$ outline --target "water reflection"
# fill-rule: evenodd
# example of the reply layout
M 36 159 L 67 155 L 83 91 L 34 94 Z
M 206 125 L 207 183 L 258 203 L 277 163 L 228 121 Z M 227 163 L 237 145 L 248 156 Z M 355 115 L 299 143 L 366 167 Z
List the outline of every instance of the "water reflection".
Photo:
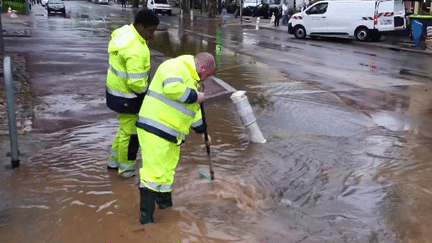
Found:
M 401 147 L 402 159 L 398 159 L 394 160 L 381 170 L 380 177 L 391 177 L 394 181 L 394 185 L 391 189 L 386 205 L 389 210 L 385 210 L 386 214 L 401 242 L 429 242 L 432 236 L 430 224 L 432 205 L 432 194 L 431 173 L 432 149 L 431 142 L 432 134 L 431 130 L 432 120 L 430 115 L 432 108 L 432 99 L 429 93 L 432 87 L 430 84 L 418 86 L 411 86 L 407 89 L 410 99 L 408 111 L 412 122 L 408 131 L 397 145 Z

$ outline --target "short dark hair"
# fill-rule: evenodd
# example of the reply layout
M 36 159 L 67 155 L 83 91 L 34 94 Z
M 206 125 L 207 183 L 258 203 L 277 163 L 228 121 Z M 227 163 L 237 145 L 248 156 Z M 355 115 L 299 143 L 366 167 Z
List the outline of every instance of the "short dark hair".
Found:
M 159 18 L 152 10 L 146 9 L 142 9 L 135 15 L 134 24 L 139 24 L 143 26 L 143 27 L 156 26 L 160 24 Z

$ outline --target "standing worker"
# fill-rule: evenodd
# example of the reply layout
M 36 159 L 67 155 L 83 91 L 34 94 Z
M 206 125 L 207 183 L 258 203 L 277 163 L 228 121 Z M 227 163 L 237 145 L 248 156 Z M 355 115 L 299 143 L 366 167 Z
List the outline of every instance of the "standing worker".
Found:
M 184 55 L 165 61 L 158 67 L 142 105 L 137 123 L 137 129 L 142 155 L 142 166 L 140 170 L 140 218 L 141 224 L 152 223 L 156 202 L 161 210 L 172 206 L 171 191 L 172 191 L 175 171 L 180 155 L 180 146 L 185 140 L 190 128 L 199 133 L 203 133 L 206 128 L 202 120 L 200 105 L 204 99 L 204 93 L 198 92 L 199 85 L 215 70 L 215 58 L 209 53 L 203 52 L 196 55 Z
M 141 10 L 136 15 L 133 24 L 124 26 L 113 31 L 108 47 L 109 59 L 109 68 L 107 74 L 107 80 L 106 101 L 109 108 L 118 113 L 117 116 L 119 123 L 118 129 L 112 145 L 111 154 L 108 161 L 108 169 L 117 169 L 120 176 L 126 178 L 134 176 L 137 152 L 139 147 L 136 129 L 136 122 L 138 115 L 145 93 L 148 88 L 148 76 L 150 69 L 150 52 L 147 46 L 146 42 L 153 37 L 159 23 L 159 19 L 153 11 L 149 10 Z

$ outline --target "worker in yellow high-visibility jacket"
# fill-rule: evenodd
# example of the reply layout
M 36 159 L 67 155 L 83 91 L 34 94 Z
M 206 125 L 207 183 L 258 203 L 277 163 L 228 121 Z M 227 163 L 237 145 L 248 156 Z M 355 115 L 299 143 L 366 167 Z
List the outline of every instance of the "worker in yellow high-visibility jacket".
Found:
M 171 194 L 175 171 L 180 155 L 180 146 L 185 140 L 190 128 L 199 133 L 203 133 L 206 128 L 201 117 L 200 104 L 204 99 L 204 93 L 198 92 L 200 82 L 204 81 L 215 69 L 215 60 L 213 55 L 203 52 L 196 55 L 184 55 L 165 61 L 158 67 L 142 105 L 137 122 L 137 130 L 142 156 L 142 166 L 140 170 L 140 209 L 141 213 L 140 220 L 142 224 L 152 223 L 155 206 L 155 201 L 161 209 L 172 206 Z
M 141 10 L 135 16 L 134 23 L 130 25 L 126 25 L 113 31 L 108 47 L 109 59 L 109 67 L 107 72 L 106 93 L 106 101 L 109 108 L 118 113 L 117 116 L 119 122 L 119 126 L 113 142 L 108 162 L 108 169 L 116 169 L 121 177 L 128 178 L 134 176 L 137 152 L 139 147 L 136 129 L 136 122 L 141 104 L 148 87 L 148 77 L 150 69 L 150 52 L 146 42 L 153 37 L 159 23 L 159 18 L 152 10 Z

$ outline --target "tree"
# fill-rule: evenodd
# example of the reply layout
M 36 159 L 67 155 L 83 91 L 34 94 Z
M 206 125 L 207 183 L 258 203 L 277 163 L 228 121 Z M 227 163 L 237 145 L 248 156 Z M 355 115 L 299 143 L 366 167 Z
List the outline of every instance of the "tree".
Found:
M 209 0 L 208 11 L 208 16 L 209 18 L 213 18 L 216 17 L 217 11 L 217 4 L 216 0 Z

